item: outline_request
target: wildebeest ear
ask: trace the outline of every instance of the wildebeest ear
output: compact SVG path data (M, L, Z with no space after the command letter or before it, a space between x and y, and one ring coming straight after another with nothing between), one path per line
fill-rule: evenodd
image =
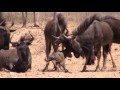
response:
M23 42L27 45L31 45L32 42L30 41L25 41Z
M17 30L9 29L10 32L13 32Z

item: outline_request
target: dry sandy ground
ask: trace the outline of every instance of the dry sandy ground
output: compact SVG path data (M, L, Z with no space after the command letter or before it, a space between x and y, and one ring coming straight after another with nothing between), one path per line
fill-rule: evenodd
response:
M25 73L21 73L9 72L1 71L0 74L0 78L119 78L120 76L120 59L119 61L120 55L120 45L118 44L113 44L112 49L112 54L114 59L117 66L116 70L112 69L112 65L111 60L109 55L108 54L107 66L107 70L103 72L94 72L96 65L89 66L88 65L87 70L90 70L90 72L80 72L82 69L85 62L85 61L86 60L81 58L77 59L73 56L72 58L66 58L66 68L72 73L65 73L61 71L59 72L44 72L43 74L42 69L44 68L45 64L44 57L45 59L45 45L44 34L43 29L30 27L32 25L28 25L28 27L26 28L21 28L20 29L21 25L15 25L14 28L17 28L17 31L13 32L15 33L12 39L12 41L17 41L21 35L23 35L29 31L31 32L31 33L35 38L35 39L32 44L32 45L29 46L30 50L32 54L32 70ZM76 24L74 23L69 23L68 29L71 30L73 30L76 26ZM100 66L102 67L103 58L101 58ZM52 69L53 67L52 62L49 67L49 69ZM43 23L42 28L44 28L45 23ZM96 62L97 64L97 59ZM71 60L68 60L69 59Z

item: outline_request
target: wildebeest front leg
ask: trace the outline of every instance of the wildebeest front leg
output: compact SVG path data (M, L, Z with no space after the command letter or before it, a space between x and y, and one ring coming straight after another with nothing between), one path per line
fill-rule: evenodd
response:
M64 45L62 43L62 52L64 49Z
M86 70L87 63L89 58L89 55L86 55L86 61L83 68L82 72L85 72Z
M63 68L65 72L69 72L66 68L65 66L65 62L61 62L60 64Z
M50 54L51 48L51 43L47 38L46 41L46 54L47 60L49 55Z
M106 68L106 63L108 52L106 50L107 47L105 46L103 46L103 66L101 70L102 71L104 71L107 67Z
M47 70L48 70L49 62L46 62L46 66L45 67L42 71L43 72Z
M9 69L12 70L14 66L11 62L9 65Z
M98 61L97 66L95 70L96 72L100 71L100 66L99 65L101 57L101 46L99 46L97 52L97 57Z

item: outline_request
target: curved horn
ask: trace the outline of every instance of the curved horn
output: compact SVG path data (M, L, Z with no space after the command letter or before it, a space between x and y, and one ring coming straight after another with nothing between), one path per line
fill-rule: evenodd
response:
M71 36L67 37L66 35L62 34L62 36L66 39L72 40L70 39L72 39Z
M0 27L5 21L4 19L0 24Z
M31 41L35 40L34 39L33 35L30 33L30 30L29 33L30 34L32 38Z
M66 27L65 31L67 32L63 33L68 36L69 31Z
M13 37L14 33L11 37L9 42L12 43L11 41Z
M58 30L60 30L60 34L62 34L62 31L60 26L58 22L58 19L57 22Z
M52 36L51 34L52 38L56 39L60 39L60 38L53 35Z
M25 39L25 36L23 36L23 40L22 41L28 45L29 45L33 42L34 38L32 34L31 34L29 30L29 34L30 34L32 38L30 39Z

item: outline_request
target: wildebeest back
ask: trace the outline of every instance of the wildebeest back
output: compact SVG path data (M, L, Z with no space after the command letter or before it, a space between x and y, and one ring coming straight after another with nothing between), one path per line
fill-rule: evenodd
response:
M0 68L5 66L9 64L9 63L13 63L17 62L17 61L19 58L17 54L17 50L16 49L12 49L10 50L0 50Z

